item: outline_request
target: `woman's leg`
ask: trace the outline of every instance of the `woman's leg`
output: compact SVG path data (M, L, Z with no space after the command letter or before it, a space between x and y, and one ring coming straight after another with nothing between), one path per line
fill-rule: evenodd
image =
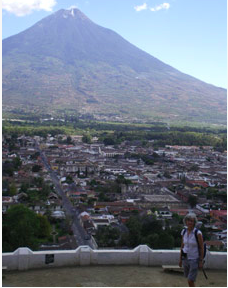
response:
M198 272L198 259L190 259L192 260L188 260L189 266L190 270L189 268L188 281L189 287L195 287L195 283Z

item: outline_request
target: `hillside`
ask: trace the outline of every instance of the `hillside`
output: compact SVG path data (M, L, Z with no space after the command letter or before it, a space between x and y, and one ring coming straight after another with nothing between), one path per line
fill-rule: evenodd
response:
M76 8L71 10L60 10L40 21L28 29L18 34L3 40L2 48L3 52L3 111L14 111L18 110L53 113L59 113L67 110L73 113L97 115L118 115L122 117L130 118L163 120L167 121L178 120L218 123L226 123L226 90L206 83L184 74L134 46L112 30L104 28L94 23Z

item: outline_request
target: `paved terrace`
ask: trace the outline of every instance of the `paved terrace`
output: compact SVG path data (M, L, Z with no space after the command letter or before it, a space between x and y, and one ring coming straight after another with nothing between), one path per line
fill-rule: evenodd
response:
M74 250L46 251L32 251L28 248L22 247L11 253L3 253L2 258L2 265L7 269L4 269L3 287L187 287L187 282L183 275L183 272L164 272L161 265L177 265L179 258L179 251L175 250L154 250L145 245L140 245L132 250L108 250L93 250L88 246L81 246ZM199 272L199 276L197 280L197 285L203 287L227 287L227 253L223 252L215 252L207 251L205 266L208 274L208 281L204 277L202 271Z
M3 278L2 287L187 287L187 281L182 272L164 272L161 266L157 267L131 266L102 266L65 267L40 269L23 271L3 271ZM226 270L211 270L207 269L208 280L205 279L202 271L199 272L196 283L197 287L227 287L227 275Z

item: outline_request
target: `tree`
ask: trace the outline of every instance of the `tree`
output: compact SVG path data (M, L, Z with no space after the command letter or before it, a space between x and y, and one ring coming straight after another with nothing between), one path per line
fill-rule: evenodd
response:
M128 246L133 247L135 247L139 245L141 241L141 222L138 217L132 216L131 216L127 222L126 225L127 226L129 230L127 242Z
M180 177L180 182L183 184L187 183L186 182L186 175L184 174L183 173Z
M2 182L2 194L3 196L7 196L8 195L8 191L10 186L9 181L7 179L3 179Z
M18 157L13 158L13 161L12 162L15 170L17 170L21 167L22 163L21 159L17 156Z
M72 176L71 175L67 175L66 179L66 183L70 184L74 182Z
M151 248L156 249L159 247L159 235L156 233L152 233L154 234L149 234L151 235L147 236L146 240L146 244Z
M52 219L52 218L51 214L52 216L52 212L49 207L48 207L45 212L44 215L44 217L45 215L47 219L50 223Z
M183 222L183 216L178 215L177 213L173 213L172 218L175 219L176 219L177 223L182 224Z
M159 234L159 241L158 245L159 247L157 248L166 249L170 249L174 248L174 237L170 234L166 232L161 232L163 233Z
M189 195L188 200L189 205L190 203L191 208L195 207L197 203L197 197L194 195Z
M43 187L45 184L44 179L41 177L34 177L33 179L33 183L38 187Z
M157 220L156 219L154 216L147 217L146 218L142 220L142 231L141 231L143 236L147 236L154 233L161 233L162 229L162 225L161 221Z
M69 136L67 136L66 143L68 144L72 144L72 138Z
M205 227L204 224L200 227L200 229L203 235L203 239L205 240L209 240L210 238L210 234L207 232L209 231L208 228Z
M110 200L105 194L103 191L99 193L98 196L98 201L103 202L109 202Z
M24 181L21 185L20 190L20 192L22 192L26 193L28 190L30 186L29 183L25 182Z
M165 178L171 179L172 177L168 171L166 170L163 175Z
M8 161L7 160L4 164L3 162L2 169L2 174L8 176L12 177L14 172L14 168L12 163Z
M195 164L194 164L189 168L189 172L190 171L198 172L199 170L199 166Z
M146 155L141 155L141 159L145 162L146 165L154 165L154 159L153 161L152 156ZM157 155L156 152L155 154Z
M98 185L97 181L94 179L92 179L89 184L92 186L94 186Z
M32 168L32 172L39 172L40 171L42 167L41 166L36 164L36 166L35 164Z
M8 194L9 196L13 196L16 195L17 189L15 183L12 183L9 187Z
M179 225L176 225L167 230L166 231L171 235L172 235L175 240L174 246L176 247L180 247L181 243L181 232L183 228L183 225L181 224L177 224Z
M83 143L87 143L90 144L92 139L92 138L88 133L87 135L83 135L82 140Z
M124 184L127 185L132 184L132 181L127 179L122 175L118 175L117 180L116 178L116 183L120 184Z
M104 227L99 227L97 232L96 235L96 239L99 246L103 247L107 247L114 246L115 244L114 240L118 240L118 239L120 235L120 231L116 228L115 228L108 226L102 226Z
M112 138L114 137L108 137L104 139L103 142L105 146L110 145L115 145L116 143L114 139Z
M37 234L38 237L41 238L45 238L50 236L51 228L51 226L48 220L47 216L37 215L37 217L39 221L39 228Z
M28 208L21 204L12 207L8 209L7 214L3 222L3 251L6 252L14 251L19 247L28 247L34 250L38 248L38 243L37 234L39 227L39 220L36 214Z
M36 160L40 155L40 152L35 152L35 153L30 156L30 157L32 160Z

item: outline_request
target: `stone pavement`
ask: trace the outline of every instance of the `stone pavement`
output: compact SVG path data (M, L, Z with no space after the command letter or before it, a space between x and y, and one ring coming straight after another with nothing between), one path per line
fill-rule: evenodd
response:
M2 287L188 287L187 282L182 273L178 272L164 272L162 267L123 266L79 266L75 267L66 267L41 269L25 271L4 271L3 276ZM199 272L196 283L196 287L227 287L227 275L226 271L211 270L207 270L208 280L204 278L202 271Z

